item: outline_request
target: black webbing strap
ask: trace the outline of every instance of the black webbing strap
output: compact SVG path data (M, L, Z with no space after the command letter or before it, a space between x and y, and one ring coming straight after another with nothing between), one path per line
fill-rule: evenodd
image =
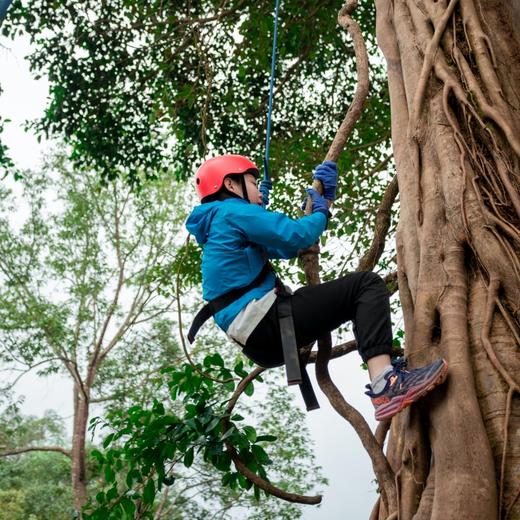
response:
M277 306L284 360L287 375L288 385L299 384L301 393L305 403L307 411L318 409L319 405L304 363L303 364L303 370L300 365L301 358L297 346L292 313L291 295L283 291L278 291L278 304Z
M291 300L289 295L283 295L279 294L277 307L283 353L286 370L288 385L302 384L302 378L293 320L292 317L292 307Z
M306 411L311 411L320 408L318 401L311 382L307 371L306 366L303 366L302 375L302 382L300 385L300 390L304 401L306 406Z
M205 322L215 314L229 305L254 288L261 284L268 273L273 271L270 264L266 263L258 275L251 283L246 286L232 290L209 302L201 308L195 317L188 332L187 336L190 343L193 343L196 335L198 331Z

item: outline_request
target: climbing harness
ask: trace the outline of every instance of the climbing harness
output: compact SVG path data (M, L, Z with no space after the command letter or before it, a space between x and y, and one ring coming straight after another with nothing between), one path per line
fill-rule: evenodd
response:
M270 182L270 177L268 168L270 144L273 97L276 62L277 45L278 25L280 0L276 0L276 3L274 17L274 29L271 62L271 72L269 90L266 136L264 162L264 185ZM264 190L267 196L269 192L269 188L267 187L262 191L263 185L260 190L263 194Z
M318 409L319 405L306 368L306 359L302 359L302 356L297 346L292 311L292 304L291 299L292 295L277 277L277 284L276 288L277 300L277 307L280 330L284 361L286 371L288 386L298 384L304 401L306 406L307 411Z
M277 298L277 306L284 363L286 370L288 385L298 384L308 411L320 408L305 366L307 360L302 360L297 346L292 311L291 294L275 273L276 278L275 287ZM260 272L252 282L246 286L232 290L210 301L199 310L192 323L187 336L190 343L194 342L196 334L204 323L211 317L256 287L262 284L266 276L274 270L270 262L266 262ZM280 364L274 364L264 368L272 368ZM244 348L244 353L247 357L247 348Z
M0 0L0 24L2 23L6 15L7 11L11 4L13 0Z

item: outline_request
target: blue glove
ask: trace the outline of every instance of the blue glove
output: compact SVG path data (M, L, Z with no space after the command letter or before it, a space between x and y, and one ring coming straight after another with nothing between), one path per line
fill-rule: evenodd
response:
M313 178L322 182L324 194L323 195L325 199L333 201L335 199L337 183L337 177L338 175L336 163L332 161L326 161L316 167L314 173Z
M311 198L312 202L312 213L319 212L323 213L327 218L327 222L332 215L329 210L327 201L315 190L312 187L306 190L308 194ZM307 198L305 198L302 204L301 208L304 212L307 202Z
M273 181L265 179L261 181L260 185L259 190L262 195L262 198L263 206L266 207L269 205L269 193L272 188L272 182Z

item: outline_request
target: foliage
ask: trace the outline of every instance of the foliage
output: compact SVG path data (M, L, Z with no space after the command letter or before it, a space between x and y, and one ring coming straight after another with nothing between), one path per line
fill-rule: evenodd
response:
M14 190L0 189L2 208L0 214L0 336L2 340L1 359L12 368L22 371L33 369L43 375L62 371L74 378L86 376L88 364L98 345L101 352L110 351L101 358L93 388L93 400L128 394L128 381L141 377L161 364L171 363L178 355L178 346L172 336L171 300L160 296L156 272L174 264L179 231L184 213L183 190L173 188L166 176L152 186L143 186L139 197L135 197L125 185L102 187L93 173L72 170L64 160L58 158L40 174L28 173Z
M64 432L63 421L54 410L47 410L42 417L24 416L20 414L20 407L21 401L18 402L8 402L4 407L0 415L0 449L3 450L16 448L22 446L28 446L40 443L46 443L58 446L63 446Z
M264 447L276 440L272 434L259 434L252 425L239 425L244 419L238 412L226 417L225 410L230 393L236 388L236 375L243 377L247 375L242 360L235 364L233 373L225 366L223 358L218 353L205 356L202 364L197 365L197 370L190 364L162 370L168 377L167 384L174 406L182 397L182 404L176 412L167 410L169 405L156 399L150 409L135 405L124 413L120 412L113 414L108 422L98 418L91 419L91 429L101 426L110 430L103 442L104 452L95 450L92 454L101 466L104 473L106 485L86 507L85 519L132 518L152 518L155 499L165 487L173 486L181 473L180 467L190 468L197 463L210 466L222 473L221 485L228 487L235 498L234 506L239 505L240 490L251 490L256 500L260 499L260 488L233 469L231 458L226 449L226 444L233 446L250 470L267 480L267 467L273 464ZM303 462L301 472L287 470L282 487L295 486L304 490L315 477L308 472ZM290 436L290 440L296 444L299 455L290 463L307 457L309 448L302 444L301 427L297 433ZM246 395L253 395L255 387L251 382L246 388ZM289 518L299 517L299 511L291 506ZM288 512L282 507L277 518L285 518ZM210 500L222 499L222 491L218 491ZM286 466L289 460L287 452L282 463ZM226 381L218 385L211 377ZM279 420L281 413L269 414Z
M67 520L71 516L70 460L59 453L45 452L35 452L8 458L0 458L0 520ZM5 408L0 416L0 444L3 450L9 447L35 445L46 443L57 445L64 445L65 439L63 420L54 413L49 411L41 418L21 416L17 405L11 404Z
M130 181L135 182L140 169L152 177L175 164L181 177L188 175L192 164L204 156L207 150L248 153L260 159L270 67L273 1L265 0L251 4L242 0L230 0L225 5L216 0L169 4L155 0L150 2L106 1L58 1L32 0L26 3L14 2L3 31L13 38L20 30L30 34L35 50L31 57L31 65L37 75L47 74L51 83L50 102L44 117L35 127L41 133L64 136L72 146L72 155L80 164L94 166L110 179L122 170L128 172ZM339 119L345 110L347 98L353 93L354 69L351 44L345 40L335 18L343 0L289 0L283 4L280 23L278 93L275 99L273 157L276 171L283 170L304 159L307 169L323 155L324 144L333 137ZM386 102L380 64L374 83L376 92L368 112L371 122L362 140L365 144L388 136L379 95ZM362 4L357 12L374 56L374 7Z

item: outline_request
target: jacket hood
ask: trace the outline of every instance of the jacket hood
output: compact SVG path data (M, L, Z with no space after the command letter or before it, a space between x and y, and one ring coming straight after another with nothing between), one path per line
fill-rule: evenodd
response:
M219 201L215 201L196 206L186 221L186 227L190 234L194 235L198 243L202 245L206 242L211 224L214 217L218 210L220 203Z

